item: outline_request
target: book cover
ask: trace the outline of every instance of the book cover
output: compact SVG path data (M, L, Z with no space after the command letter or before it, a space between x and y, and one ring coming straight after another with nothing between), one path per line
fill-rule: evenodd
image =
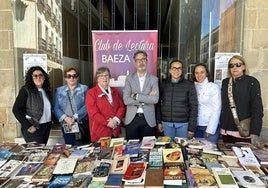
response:
M22 161L14 160L10 160L6 162L0 169L0 177L10 177L12 173L16 171L16 169L20 168L23 162Z
M82 176L82 174L74 177L72 177L72 179L66 184L66 188L83 188L87 187L87 186L90 182L92 178L88 175L83 174Z
M185 173L187 181L188 188L198 188L198 187L194 179L193 175L190 170L185 170Z
M201 156L204 163L219 163L218 158L219 156L217 154L207 153L202 152Z
M22 151L23 149L24 151L24 147L21 145L17 145L11 149L10 150L11 152L18 153Z
M16 188L20 187L20 184L21 186L24 182L24 180L22 179L8 179L4 185L3 186L3 187L8 188Z
M180 162L178 163L184 162L184 160L182 152L180 148L164 148L163 151L163 159L164 163L173 162Z
M238 184L237 184L231 171L227 168L212 168L212 172L216 180L219 187L220 188L239 188Z
M37 153L31 153L28 158L27 161L28 162L44 162L45 158L47 157L47 153L39 152Z
M53 172L53 174L57 174L61 175L68 174L72 174L74 171L77 161L78 160L74 158L70 159L72 158L63 158L59 159Z
M20 169L16 175L16 177L31 178L32 178L33 175L40 169L43 164L44 163L36 163L28 162L24 164L23 165L21 169Z
M122 155L124 156L119 156L114 159L112 163L111 171L110 172L114 174L119 174L117 173L123 174L125 173L128 166L130 162L130 158L129 155Z
M45 159L43 163L45 164L43 165L56 165L56 164L59 159L61 154L53 153L49 153L47 157Z
M265 175L265 174L261 169L259 166L251 165L245 165L242 167L246 170L250 170L259 177Z
M219 163L205 163L206 168L210 171L211 175L212 173L212 168L225 168L225 166L223 164Z
M161 169L147 169L146 172L146 174L144 186L146 188L164 188L163 180L164 180L163 174L163 170Z
M177 185L177 184L181 185L186 182L185 170L185 166L183 162L182 163L178 162L167 162L169 163L165 163L163 168L164 184L167 185Z
M250 187L254 188L261 187L265 188L265 184L250 170L245 170L247 171L232 171L232 172L239 182L240 184L241 185L245 187Z
M102 162L98 165L100 166L95 167L92 173L93 175L92 181L107 181L107 180L109 173L109 172L111 168L111 163L107 162Z
M29 154L13 154L8 158L8 162L10 160L14 160L23 161L27 160Z
M150 151L149 156L149 162L148 164L149 168L154 167L162 167L163 165L162 149L160 148L154 148Z
M143 149L150 149L154 148L154 146L156 141L156 137L154 136L147 136L143 137L143 138L141 142L140 148Z
M158 136L156 139L155 145L164 145L168 143L170 143L171 139L169 136Z
M27 142L29 143L21 144L26 150L38 149L42 149L45 145L46 144L40 144L36 142Z
M135 144L140 143L140 140L138 139L130 139L127 141L127 145L130 144Z
M137 188L141 187L144 188L145 184L146 174L146 170L144 170L140 178L134 179L135 180L124 181L124 186L122 187L127 188Z
M9 157L14 154L13 152L6 150L1 150L0 153L0 160L8 160Z
M70 175L66 176L55 176L51 183L49 184L47 188L58 188L65 187L67 184L72 178L72 176Z
M80 160L87 156L87 155L89 151L88 149L75 149L71 154L69 157L70 158L74 158Z
M17 146L19 144L15 143L0 143L0 150L10 150Z
M53 145L52 153L62 154L66 148L66 144L57 144Z
M91 175L94 168L95 168L96 164L95 165L96 161L95 159L85 159L77 161L77 164L73 173L74 176L81 174L86 174Z
M98 157L99 160L104 159L112 159L114 151L114 147L106 147L108 148L101 149L100 153Z
M137 157L139 153L140 145L139 141L138 143L131 143L126 145L124 150L123 151L123 155L129 155L131 157Z
M101 137L98 141L99 144L100 142L100 148L103 149L108 148L110 145L111 137Z
M110 144L109 147L111 147L117 145L123 145L124 143L124 137L121 137L117 138L113 138L110 140Z
M142 162L146 162L147 164L149 160L149 156L151 149L140 149L137 157L133 157L129 158L131 159L131 162L137 163Z
M123 155L123 144L117 144L113 146L114 148L113 154L112 158L115 158L119 156Z
M55 166L53 165L43 165L36 174L33 175L32 180L34 182L48 182L52 179L53 175L53 170L54 172Z
M216 181L212 175L210 173L208 169L204 168L189 168L189 169L191 172L196 183L199 188L206 187L218 187Z
M268 151L263 149L256 149L252 150L252 151L257 158L260 162L261 165L267 165L268 163Z
M142 175L146 168L146 163L142 162L138 163L130 163L122 179L124 181L129 181L127 182L131 181L140 182L140 177L141 179Z
M122 184L122 180L123 174L116 174L110 173L104 186L105 188L120 187Z
M63 125L62 126L65 134L74 133L79 133L79 127L77 122L74 122L70 127L67 123L63 123Z
M260 166L260 165L257 159L253 153L250 147L240 147L242 148L236 147L232 147L232 148L236 155L240 164L244 166L245 165L251 165Z
M104 188L104 186L105 182L101 181L94 181L92 180L89 184L87 188Z

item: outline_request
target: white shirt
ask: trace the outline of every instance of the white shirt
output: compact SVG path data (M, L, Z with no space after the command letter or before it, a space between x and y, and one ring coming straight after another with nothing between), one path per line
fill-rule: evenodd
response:
M42 88L38 88L38 90L42 92L44 107L43 114L40 120L39 121L40 124L50 122L51 120L51 105L49 100L45 92Z
M206 132L211 134L215 133L218 126L221 110L221 92L219 86L216 84L208 81L208 77L201 83L195 82L195 87L197 92L198 100L198 116L197 123L198 121L198 126L207 126Z

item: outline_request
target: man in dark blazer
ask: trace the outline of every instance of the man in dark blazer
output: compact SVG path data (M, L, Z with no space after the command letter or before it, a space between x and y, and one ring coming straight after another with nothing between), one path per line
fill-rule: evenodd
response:
M126 106L127 104L126 118L125 116L126 134L126 140L133 139L141 139L145 136L154 136L154 127L156 126L155 111L155 105L158 102L159 96L158 78L148 73L146 69L148 59L147 58L147 53L143 51L138 51L133 55L135 65L137 72L127 76L123 93L123 99Z

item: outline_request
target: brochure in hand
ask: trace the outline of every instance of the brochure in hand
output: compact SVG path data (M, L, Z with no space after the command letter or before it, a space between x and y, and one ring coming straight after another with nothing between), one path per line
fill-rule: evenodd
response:
M64 133L67 133L65 134L70 133L79 133L79 127L77 122L75 122L72 126L68 126L68 124L66 123L63 124Z

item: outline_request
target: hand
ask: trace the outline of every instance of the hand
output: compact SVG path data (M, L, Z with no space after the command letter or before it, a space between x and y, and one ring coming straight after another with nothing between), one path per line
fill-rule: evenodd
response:
M116 120L115 120L111 118L110 117L108 121L107 119L108 122L107 127L109 127L113 129L115 129L117 127L117 123Z
M75 121L73 117L65 117L64 121L66 122L69 127L71 127L74 123Z
M212 134L206 132L205 135L206 138L210 137Z
M27 129L28 132L32 134L36 132L37 129L36 128L33 124L32 126Z
M158 94L157 93L157 91L156 90L152 90L149 94L151 96Z
M163 128L162 124L158 124L158 128L159 132L163 132Z
M194 132L190 131L188 131L188 138L192 138L194 136Z

